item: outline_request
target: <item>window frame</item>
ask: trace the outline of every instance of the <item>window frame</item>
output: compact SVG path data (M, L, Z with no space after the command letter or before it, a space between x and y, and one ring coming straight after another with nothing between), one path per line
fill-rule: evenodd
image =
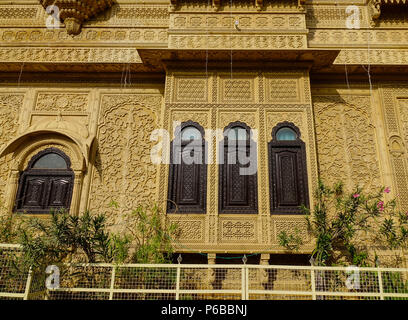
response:
M290 122L286 121L277 124L272 131L272 139L268 144L268 157L269 179L270 213L273 214L304 214L300 207L302 203L309 209L309 198L306 153L306 147L304 141L301 140L301 133L298 127ZM283 172L278 171L277 165L277 158L279 153L281 154L285 152L291 153L296 155L296 164L295 169L296 179L295 183L297 195L299 197L298 204L293 206L289 205L282 205L279 201L282 195L281 189L284 187L279 182ZM296 140L277 140L277 134L279 130L286 127L292 129L296 134Z
M190 120L180 124L175 131L175 137L170 144L170 158L168 184L168 197L169 201L167 201L166 211L168 214L181 213L192 213L205 214L207 207L206 203L207 197L207 143L205 139L205 132L203 127L198 123ZM180 163L174 163L174 141L178 139L182 150L186 145L194 146L194 139L186 140L181 140L183 128L184 129L188 127L195 127L201 134L201 140L198 146L201 147L202 152L201 157L202 162L199 164L194 163L194 169L198 180L194 180L197 185L197 196L194 203L179 203L184 201L179 199L183 185L182 177L180 178L184 165L189 165L182 162Z
M226 166L237 165L239 164L228 164L228 135L231 129L238 127L246 130L247 138L246 140L235 140L237 147L245 143L247 155L250 148L255 148L256 156L256 161L257 161L258 151L256 142L252 138L252 129L244 122L237 121L231 123L224 128L223 136L224 138L219 145L220 160L219 169L219 176L218 209L220 214L258 214L258 185L257 172L252 175L245 175L246 179L245 183L246 187L247 202L242 205L234 204L231 199L231 190L229 186L232 182L232 176L229 175L232 169ZM257 168L258 168L257 162L256 164Z
M69 157L64 152L57 148L51 147L41 151L32 157L28 163L27 168L20 173L13 212L19 213L40 214L47 214L51 212L51 210L59 210L63 209L69 212L72 200L75 175L71 167L71 162ZM26 196L27 188L29 187L28 182L31 177L39 179L44 178L44 188L42 191L43 195L40 197L41 207L37 206L30 206L24 205L23 200ZM49 202L52 195L52 183L57 180L62 178L68 179L67 192L64 205L55 207L48 205ZM66 163L68 169L57 169L51 168L47 169L41 168L32 168L38 160L44 156L51 153L55 153L62 157Z

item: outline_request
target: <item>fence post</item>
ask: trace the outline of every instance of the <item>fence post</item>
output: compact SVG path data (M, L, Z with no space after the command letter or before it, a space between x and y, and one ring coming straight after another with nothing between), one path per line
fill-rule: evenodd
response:
M315 276L315 271L313 266L312 264L310 271L311 269L311 282L312 296L312 300L316 300L316 293Z
M242 290L241 295L241 299L243 300L247 300L249 299L248 290L248 279L249 271L246 265L245 264L241 266L241 288Z
M22 299L27 300L28 300L28 297L31 285L32 279L32 268L30 267L27 278L25 290L24 294L24 298Z
M246 284L245 289L245 299L248 300L249 300L249 270L247 265L245 265L245 286Z
M179 300L180 281L181 268L179 263L177 266L176 284L176 300Z
M382 279L382 275L381 271L382 272L380 268L378 268L378 276L379 286L380 296L380 300L384 300L383 284Z
M245 291L246 286L245 281L245 269L244 267L246 266L242 266L241 269L241 291L242 289L241 295L241 299L244 300L245 300L246 296Z
M113 300L113 296L114 284L116 272L116 266L113 265L112 267L111 278L110 288L109 295L109 300Z

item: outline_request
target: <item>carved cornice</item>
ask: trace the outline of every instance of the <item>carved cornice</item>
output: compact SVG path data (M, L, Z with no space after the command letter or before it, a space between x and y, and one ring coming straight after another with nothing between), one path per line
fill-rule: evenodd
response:
M46 9L50 6L58 7L58 13L59 17L65 24L68 34L75 35L79 34L81 30L81 26L83 22L88 20L94 17L98 14L110 8L114 4L114 0L40 0L41 5Z
M253 2L254 7L258 10L262 10L264 6L264 1L262 0L248 0L248 2ZM171 11L174 11L178 9L180 5L181 1L179 0L170 0L170 5ZM211 0L211 5L214 10L219 10L222 4L222 0ZM297 0L297 3L298 7L303 7L305 4L306 0Z

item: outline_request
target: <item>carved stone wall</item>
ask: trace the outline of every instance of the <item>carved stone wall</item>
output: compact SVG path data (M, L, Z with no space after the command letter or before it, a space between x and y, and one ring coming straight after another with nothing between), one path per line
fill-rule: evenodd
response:
M73 196L71 204L71 213L76 214L89 208L94 212L109 212L109 203L116 200L120 209L108 217L111 223L120 224L120 213L130 208L134 209L139 204L152 203L156 202L156 175L157 167L151 163L150 156L151 147L155 143L150 141L150 135L153 130L159 128L162 100L159 88L145 84L143 89L114 89L104 90L93 87L83 89L76 86L66 87L27 87L14 90L0 88L0 149L9 148L5 156L0 157L0 200L10 211L14 202L19 171L24 170L31 157L47 147L53 146L61 149L70 157L75 176ZM11 143L14 137L20 137L15 143Z
M369 95L355 95L351 94L340 94L318 95L313 95L313 104L315 119L320 178L327 184L330 185L340 181L344 181L346 189L351 190L358 184L366 190L374 190L382 186L380 168L378 157L378 147L374 124L372 119L373 111Z

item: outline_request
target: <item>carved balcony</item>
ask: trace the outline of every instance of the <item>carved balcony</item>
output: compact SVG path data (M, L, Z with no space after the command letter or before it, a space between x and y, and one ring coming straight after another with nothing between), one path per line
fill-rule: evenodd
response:
M46 9L48 6L55 6L51 9L58 14L60 20L65 23L66 29L68 34L73 35L78 35L81 31L81 27L83 22L88 20L105 11L110 8L114 4L114 0L40 0L41 5L49 12L51 11Z
M407 11L408 7L408 0L369 0L368 3L369 14L371 19L371 26L375 26L376 24L383 15L382 12L386 8L393 9L394 11L396 10L402 12Z

